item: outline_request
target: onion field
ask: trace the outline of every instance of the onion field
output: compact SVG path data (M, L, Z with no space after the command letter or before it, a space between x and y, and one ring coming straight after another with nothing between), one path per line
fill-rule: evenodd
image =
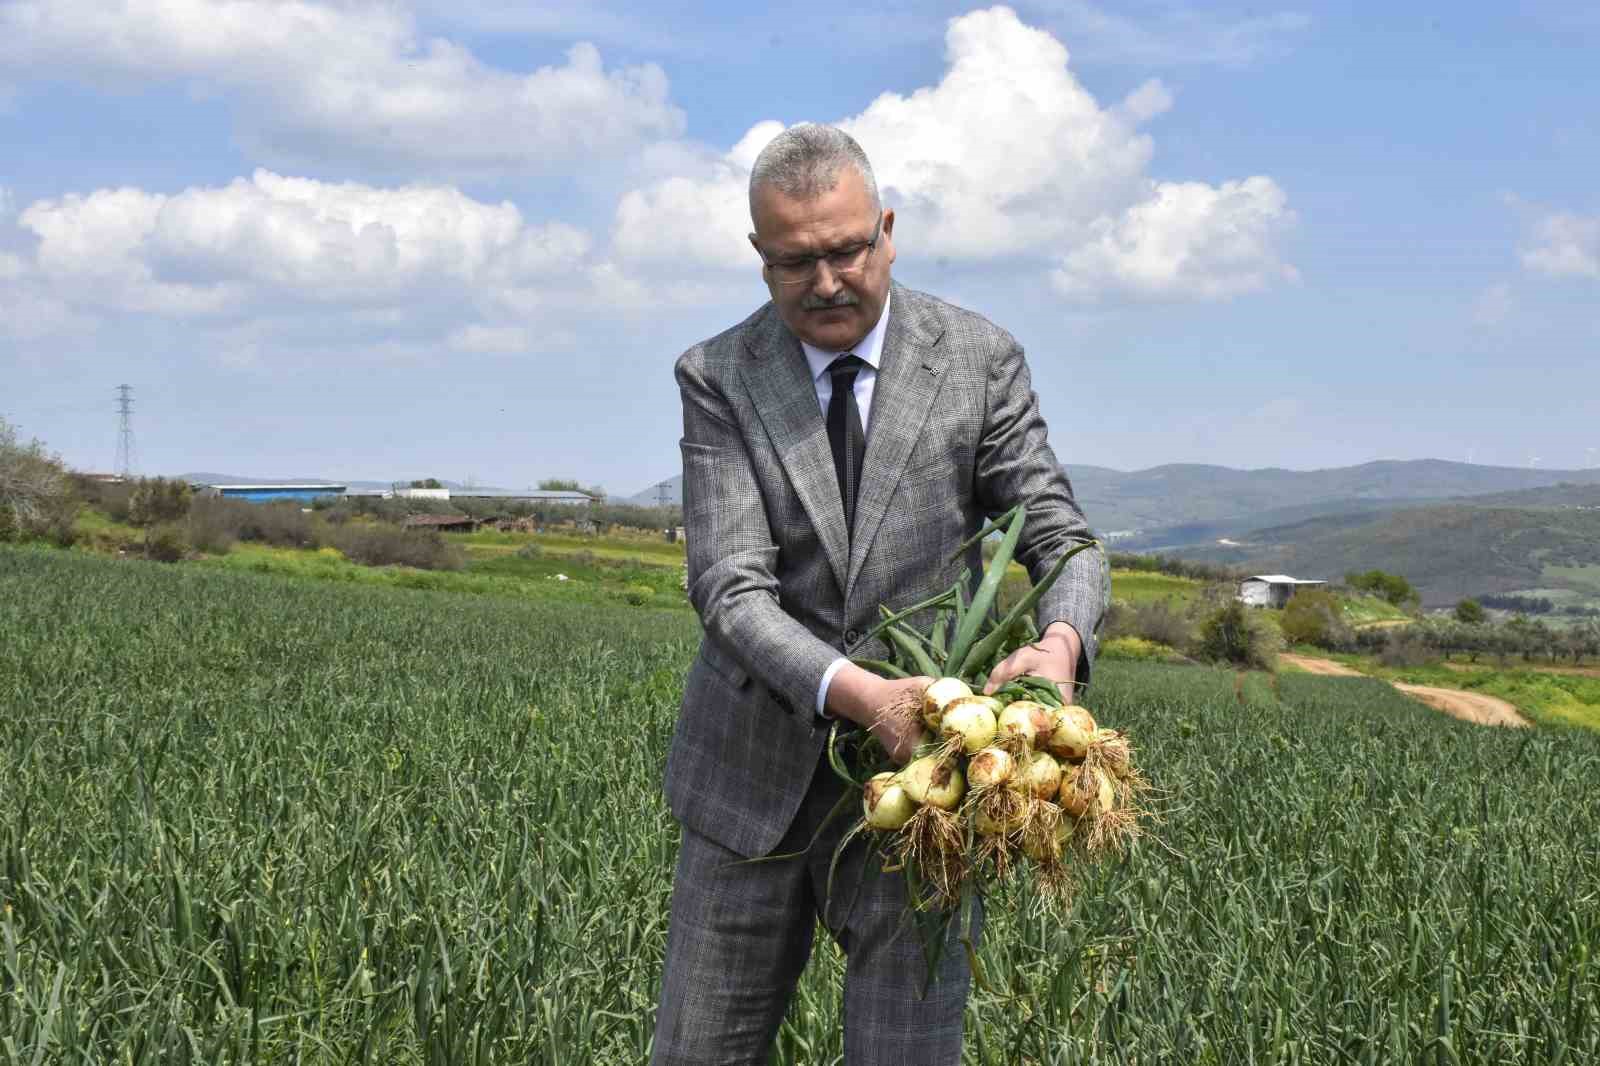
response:
M0 1063L638 1064L647 1060L677 833L660 796L661 771L683 675L699 638L693 612L329 584L274 575L0 548ZM969 1001L967 1063L1580 1064L1600 1061L1600 734L1554 730L1496 731L1448 720L1372 680L1235 674L1195 667L1105 662L1086 701L1103 723L1131 731L1164 818L1127 858L1087 873L1068 911L1048 912L1010 890L993 895L982 960L986 980ZM811 1065L840 1061L838 952L820 945L780 1036L776 1062Z

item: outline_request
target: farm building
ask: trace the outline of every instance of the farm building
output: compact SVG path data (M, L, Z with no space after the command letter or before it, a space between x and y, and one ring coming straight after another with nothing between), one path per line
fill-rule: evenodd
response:
M451 491L449 498L457 500L491 500L513 503L517 502L580 505L592 503L594 498L587 494L579 491L549 490L520 490L477 488L465 488Z
M219 485L195 485L197 493L253 502L269 502L277 500L292 500L308 503L319 498L338 498L345 494L347 486L332 484L223 484Z
M1307 586L1320 586L1327 583L1321 580L1298 579L1287 575L1256 575L1242 580L1237 598L1248 606L1283 608L1299 588Z
M431 529L443 532L474 532L484 523L469 516L453 515L411 515L402 522L405 529Z

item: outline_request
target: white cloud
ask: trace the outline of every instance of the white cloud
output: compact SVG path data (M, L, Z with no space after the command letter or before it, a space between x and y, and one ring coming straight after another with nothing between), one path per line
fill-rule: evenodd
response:
M1061 292L1080 302L1109 297L1223 299L1294 275L1277 253L1276 242L1293 221L1283 190L1264 175L1221 184L1155 182L1146 174L1154 144L1137 126L1171 107L1173 95L1158 81L1146 82L1115 106L1102 107L1071 73L1067 48L1046 32L1023 24L1010 8L996 7L950 20L946 36L947 70L939 83L907 94L884 93L859 114L837 123L864 144L886 200L897 211L896 248L914 257L1002 263L1030 270L1055 264L1054 282ZM612 239L619 259L642 270L751 269L746 191L750 166L762 146L783 127L770 121L756 125L725 155L701 161L688 173L662 178L621 198Z
M448 186L375 187L354 183L327 183L257 170L250 179L237 179L225 187L192 188L170 196L125 187L37 202L23 211L19 222L39 238L37 261L43 274L71 287L94 282L101 297L134 309L203 312L223 310L263 289L308 302L346 301L383 303L422 286L515 283L560 269L588 255L588 235L568 225L528 225L515 205L481 203Z
M1048 19L1081 53L1095 60L1143 66L1216 66L1239 68L1286 52L1292 40L1310 28L1311 18L1302 12L1282 11L1233 15L1217 10L1215 6L1193 7L1180 4L1160 4L1136 17L1116 13L1083 0L1051 0L1042 5Z
M1600 280L1600 215L1583 215L1566 212L1548 212L1534 221L1532 228L1533 245L1524 247L1520 256L1523 266L1528 270L1551 277L1576 277Z
M1070 299L1092 302L1110 294L1135 299L1226 299L1298 277L1295 269L1279 260L1273 240L1292 219L1284 193L1270 178L1257 176L1215 187L1200 183L1156 183L1153 197L1124 211L1119 217L1095 220L1095 238L1065 255L1051 277L1056 289Z
M681 134L685 117L669 100L667 78L655 64L607 70L592 44L571 47L564 63L524 73L495 68L451 40L421 38L411 15L371 0L341 4L303 0L14 0L0 7L0 65L46 77L88 80L189 80L198 92L235 91L243 104L250 136L271 150L303 157L349 157L426 172L544 171L577 161L631 152L647 141Z
M443 347L472 352L510 352L570 341L574 311L598 304L601 295L590 289L597 264L588 233L563 223L533 224L510 202L484 203L448 186L415 185L385 188L353 183L327 183L260 170L224 186L191 188L170 196L135 188L106 189L35 202L22 211L17 223L32 239L27 257L0 255L0 300L9 306L50 304L39 325L104 321L129 312L189 321L218 338L224 358L253 358L276 347L340 346L373 352L392 341L396 351Z

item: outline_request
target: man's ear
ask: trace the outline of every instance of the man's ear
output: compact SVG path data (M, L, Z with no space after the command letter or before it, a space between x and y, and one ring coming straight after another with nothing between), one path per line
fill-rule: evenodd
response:
M880 240L885 243L888 261L892 264L895 259L895 252L892 238L895 216L893 209L884 209Z

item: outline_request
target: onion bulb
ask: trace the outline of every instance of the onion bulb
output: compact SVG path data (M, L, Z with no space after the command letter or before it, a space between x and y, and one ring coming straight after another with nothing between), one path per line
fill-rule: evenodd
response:
M940 728L941 735L946 738L959 738L964 752L970 756L988 746L994 739L996 731L996 718L988 704L982 697L968 696L953 699L945 707Z
M953 700L972 695L972 690L966 683L957 678L940 678L931 683L924 692L922 703L922 716L927 727L937 733L940 729L945 708Z
M1073 828L1072 822L1064 817L1053 819L1054 824L1048 828L1039 828L1025 833L1023 839L1023 851L1032 860L1039 863L1060 859L1071 839Z
M1012 821L997 817L984 807L980 805L974 813L973 818L973 828L980 834L988 836L1005 836L1016 828L1016 824Z
M881 830L897 830L905 824L916 810L916 804L896 780L896 773L884 771L869 779L863 788L864 819L871 828Z
M1131 752L1130 746L1125 735L1116 730L1102 728L1096 731L1094 741L1096 747L1100 754L1104 766L1118 778L1125 779L1132 773Z
M1031 749L1037 738L1038 732L1037 725L1024 700L1008 705L1001 713L998 724L999 733L1003 737L1016 737L1021 739L1024 746Z
M1046 748L1053 755L1059 759L1072 762L1082 761L1087 755L1091 743L1095 740L1096 724L1091 714L1083 707L1068 704L1053 711L1053 727Z
M1048 754L1043 752L1035 752L1025 756L1020 775L1020 783L1023 790L1042 800L1055 798L1060 789L1063 775L1060 764Z
M1011 778L1015 769L1015 761L1011 754L1000 748L987 747L974 754L968 763L967 774L969 782L975 787L992 787L1001 785Z
M1058 795L1059 806L1072 818L1080 818L1089 813L1098 798L1102 776L1099 771L1084 765L1069 767L1063 777Z
M965 793L965 782L962 772L953 759L941 759L936 755L915 760L900 771L896 779L908 796L916 802L948 810L954 809Z

